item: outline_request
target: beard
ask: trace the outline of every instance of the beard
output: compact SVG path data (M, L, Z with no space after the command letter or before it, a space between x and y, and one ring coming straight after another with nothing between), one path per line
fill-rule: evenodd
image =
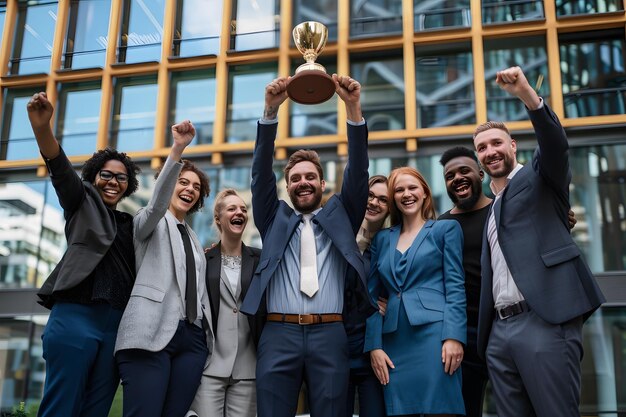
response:
M447 192L449 197L455 206L459 209L467 211L472 209L478 201L480 199L482 183L478 181L472 181L470 188L471 192L469 196L461 199L457 196L453 189L447 188Z
M321 188L308 187L300 187L290 192L289 196L293 206L298 212L304 213L308 213L313 211L319 207L321 203L322 197L322 192ZM304 190L309 190L313 191L313 195L310 198L302 199L298 196L297 193Z
M515 157L512 158L507 155L503 155L502 168L495 170L490 169L488 165L483 165L484 170L490 177L495 178L500 178L508 176L512 172L515 167L516 163Z

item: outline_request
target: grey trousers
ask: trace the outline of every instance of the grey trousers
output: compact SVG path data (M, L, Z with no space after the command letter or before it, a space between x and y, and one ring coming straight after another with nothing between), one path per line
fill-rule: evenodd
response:
M577 318L563 324L555 325L546 322L531 310L504 320L496 319L493 324L486 353L489 376L492 382L498 417L570 417L579 416L581 368L580 363L583 355L582 338L582 317Z
M256 389L255 380L235 380L231 378L214 377L203 375L201 383L191 407L197 417L256 417Z

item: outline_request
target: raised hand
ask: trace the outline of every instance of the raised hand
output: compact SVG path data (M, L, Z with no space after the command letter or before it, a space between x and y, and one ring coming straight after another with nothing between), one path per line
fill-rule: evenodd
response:
M29 120L33 129L40 129L43 127L49 126L50 121L54 111L52 104L48 100L45 92L41 92L34 94L27 104L27 109Z
M196 132L195 128L189 119L185 121L172 125L171 130L174 142L171 150L170 157L179 160L184 150L191 142L195 136Z
M362 119L361 107L360 102L361 86L359 82L347 76L339 76L333 73L332 77L336 87L336 92L346 105L347 115L348 119L354 122L360 122Z
M275 79L266 86L265 91L265 105L263 118L267 120L271 120L277 117L279 106L288 98L287 91L287 87L290 82L290 77L280 77Z
M528 82L522 70L519 66L515 66L496 73L496 83L504 90L510 94L515 96L522 100L527 107L532 110L537 109L541 101L541 100L533 88Z

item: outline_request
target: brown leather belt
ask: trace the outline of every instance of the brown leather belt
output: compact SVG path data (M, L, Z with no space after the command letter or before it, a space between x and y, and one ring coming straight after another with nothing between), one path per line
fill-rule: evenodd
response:
M270 313L267 316L267 321L276 322L280 322L303 325L308 325L325 323L342 322L343 319L341 314L292 314Z

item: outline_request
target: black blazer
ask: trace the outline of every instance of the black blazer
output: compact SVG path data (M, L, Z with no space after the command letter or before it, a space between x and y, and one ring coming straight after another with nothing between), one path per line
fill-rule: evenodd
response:
M206 283L209 293L210 305L212 316L213 332L218 338L218 320L220 301L221 248L221 245L219 243L206 253L207 266L206 271ZM261 250L253 247L249 247L242 243L242 256L241 287L240 300L244 299L255 271L259 262ZM247 316L254 343L257 347L265 321L266 315L265 310L265 303L263 303L257 314Z
M68 247L61 260L44 283L38 293L40 299L39 303L47 308L52 308L53 302L50 296L57 291L70 289L81 283L85 278L89 276L105 255L113 243L117 232L116 221L113 211L106 206L94 186L88 182L82 181L75 171L61 148L60 154L53 159L45 159L52 183L64 212L65 223L65 233Z

